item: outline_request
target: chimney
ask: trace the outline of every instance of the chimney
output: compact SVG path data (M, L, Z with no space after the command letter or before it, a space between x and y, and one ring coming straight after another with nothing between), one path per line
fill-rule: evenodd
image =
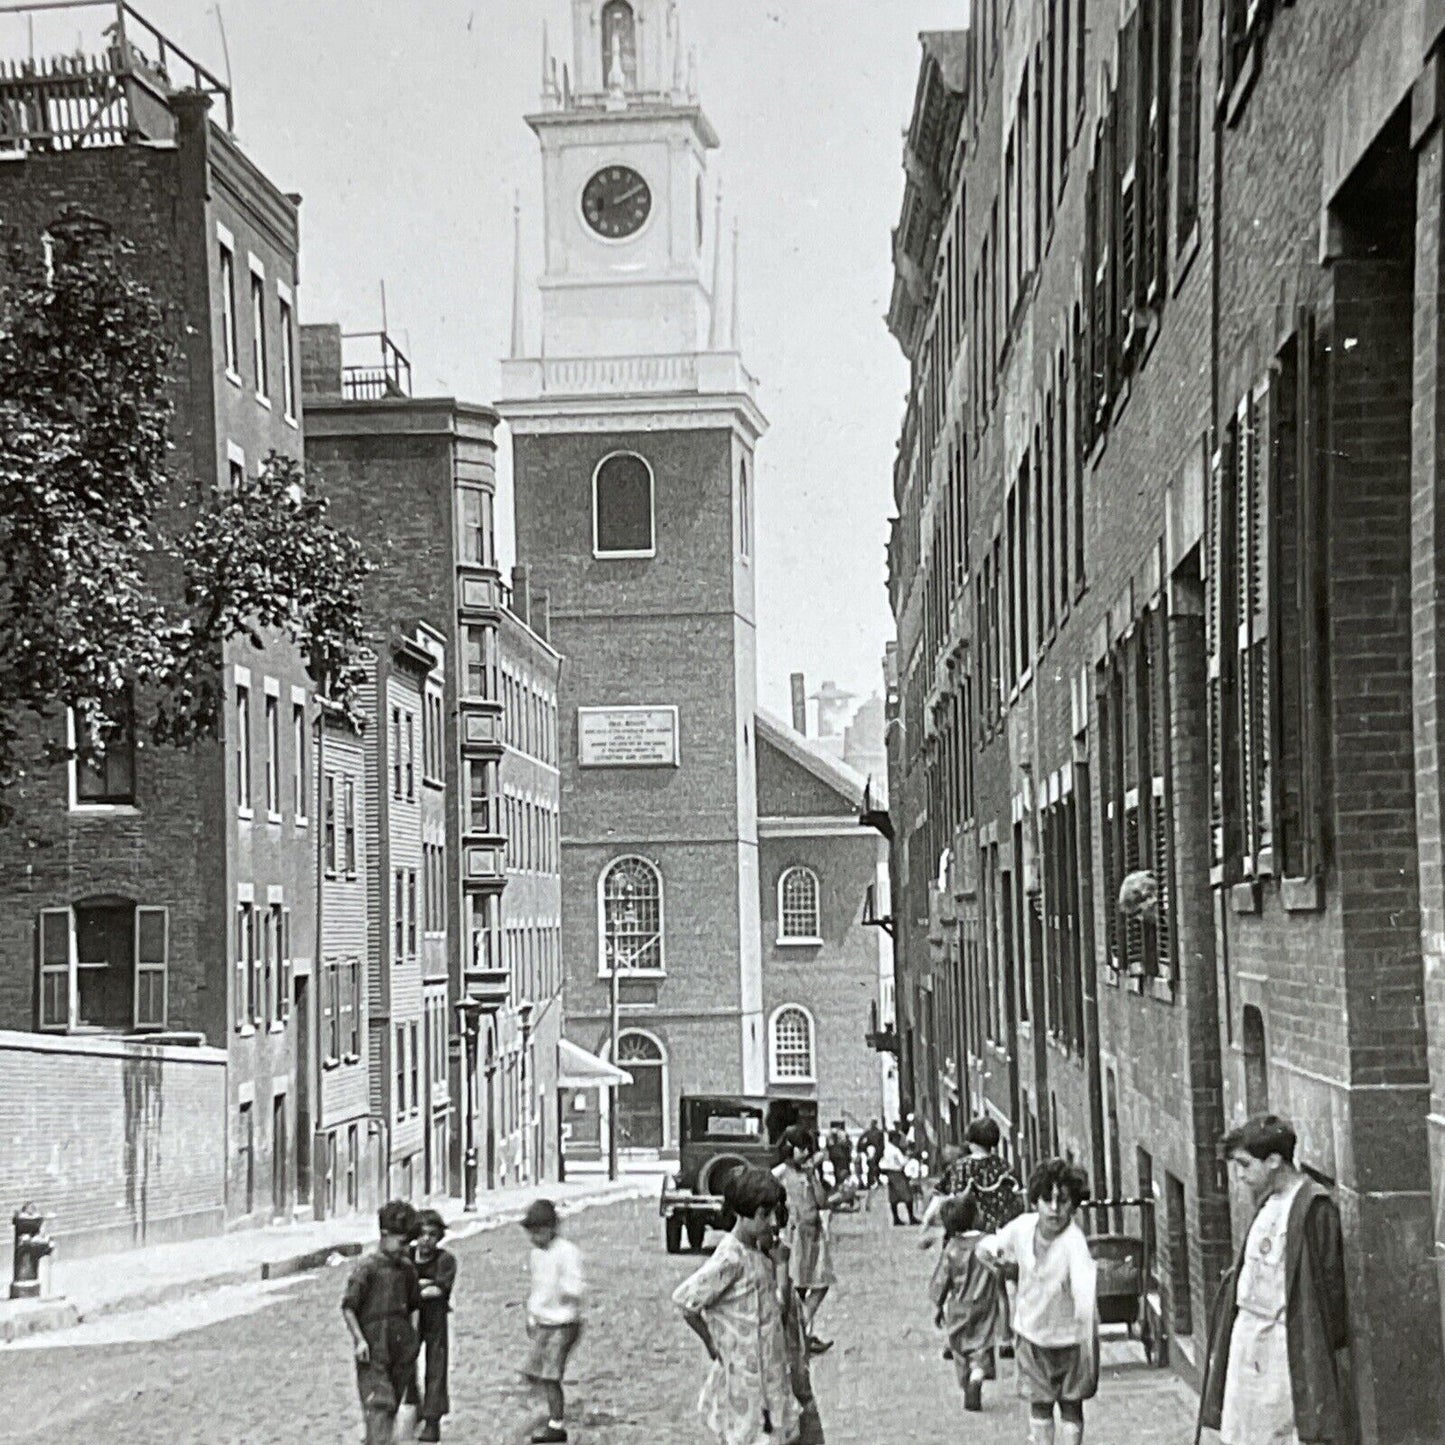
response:
M342 395L342 335L340 324L327 323L323 324L308 324L300 326L301 383L303 397L338 397Z
M807 732L807 706L805 676L802 672L794 672L790 678L792 725L795 731L806 736Z
M524 624L531 626L530 568L524 563L515 563L512 572L512 611Z

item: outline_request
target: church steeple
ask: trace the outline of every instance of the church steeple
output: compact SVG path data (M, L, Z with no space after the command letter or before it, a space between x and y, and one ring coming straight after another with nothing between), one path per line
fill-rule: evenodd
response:
M601 105L612 109L652 104L680 104L688 99L684 80L685 58L677 0L573 0L573 28L572 103L583 108ZM543 99L554 101L554 94L547 90Z

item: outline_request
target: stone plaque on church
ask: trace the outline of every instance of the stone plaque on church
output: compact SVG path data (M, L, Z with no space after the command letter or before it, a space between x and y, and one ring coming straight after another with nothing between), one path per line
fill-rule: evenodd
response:
M578 708L578 756L580 767L614 768L676 767L679 763L678 713L676 706L625 706L609 708Z

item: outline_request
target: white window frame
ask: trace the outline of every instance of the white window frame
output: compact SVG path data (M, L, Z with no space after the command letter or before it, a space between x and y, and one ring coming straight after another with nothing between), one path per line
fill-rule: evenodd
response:
M279 279L276 284L281 352L283 419L294 428L299 424L297 409L295 322L295 304L292 290Z
M227 445L227 472L225 480L226 489L235 489L236 485L234 472L239 469L241 484L244 485L246 474L246 455L244 449L236 443L228 440Z
M598 932L598 977L606 979L612 977L607 960L606 906L605 892L607 879L616 868L627 862L641 863L652 872L657 881L657 968L618 967L618 977L661 978L666 976L666 923L665 880L661 869L656 862L639 854L623 854L609 860L599 872L596 887L596 897Z
M309 748L306 694L304 689L293 686L291 690L293 748L292 770L293 820L298 828L309 826L308 772Z
M263 681L264 704L263 713L266 735L266 768L267 812L268 821L279 824L282 820L282 780L281 753L282 745L280 691L278 681L267 676Z
M619 449L608 453L598 461L592 476L592 547L594 559L607 560L650 559L657 556L656 482L655 473L650 462L639 453L626 449ZM598 483L601 471L611 460L625 457L639 460L647 471L649 486L649 531L652 544L648 549L625 550L602 550L599 545L598 524Z
M236 275L236 246L234 234L226 227L217 221L216 232L219 252L218 265L222 307L222 346L224 369L227 380L239 388L244 384L239 370L239 338L235 291Z
M250 311L252 328L252 362L254 393L257 403L269 410L271 406L269 387L269 350L266 331L266 276L264 264L254 253L248 253Z
M39 990L36 1004L38 1029L43 1032L65 1033L77 1031L78 983L77 918L74 905L41 909L37 919L38 934L37 938ZM166 906L135 904L132 920L132 998L131 1025L132 1029L165 1030L168 1019L169 910ZM141 961L142 915L158 916L162 924L160 960ZM48 919L63 927L66 941L66 960L64 964L45 963L46 925ZM143 975L159 976L160 1016L156 1018L141 1018L141 979ZM46 1017L45 1006L47 980L64 977L65 1020Z
M67 803L68 811L79 814L121 816L137 816L141 812L137 802L104 802L82 801L79 792L79 776L80 760L77 754L78 737L73 708L66 707L66 742L68 753L67 768L68 790ZM139 769L139 750L138 740L133 746L133 774ZM133 799L138 798L138 784L133 775Z
M821 934L821 912L822 896L821 883L818 873L811 867L799 864L787 867L780 873L777 884L777 944L781 947L818 947L823 941ZM787 881L795 875L804 875L811 879L813 890L813 931L808 934L791 934L786 931L785 894Z
M237 811L240 818L250 820L254 815L253 806L254 802L252 773L250 711L251 685L249 671L242 677L242 670L238 668L234 680L231 700L237 732L235 751L238 773Z
M801 1004L789 1002L778 1006L768 1018L768 1049L769 1079L773 1084L803 1085L816 1084L816 1025L812 1012ZM800 1014L807 1026L808 1054L808 1070L807 1074L783 1073L779 1068L778 1045L778 1025L783 1016L792 1013Z
M46 1032L68 1032L75 1028L78 992L76 931L73 910L67 907L41 909L38 919L38 939L39 993L37 999L37 1014L39 1030ZM46 964L46 923L47 919L63 922L67 946L65 964ZM47 979L64 977L65 1016L63 1020L47 1020L45 1005Z

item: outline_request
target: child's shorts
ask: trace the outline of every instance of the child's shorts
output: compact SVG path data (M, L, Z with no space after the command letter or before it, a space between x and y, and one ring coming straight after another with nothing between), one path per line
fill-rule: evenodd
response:
M1019 1335L1016 1341L1016 1356L1019 1395L1031 1404L1052 1404L1062 1401L1077 1402L1092 1398L1097 1390L1097 1353L1080 1344L1057 1347L1039 1346Z
M562 1325L537 1324L531 1332L531 1347L520 1372L528 1379L540 1382L560 1382L564 1380L567 1363L581 1333L580 1321Z

